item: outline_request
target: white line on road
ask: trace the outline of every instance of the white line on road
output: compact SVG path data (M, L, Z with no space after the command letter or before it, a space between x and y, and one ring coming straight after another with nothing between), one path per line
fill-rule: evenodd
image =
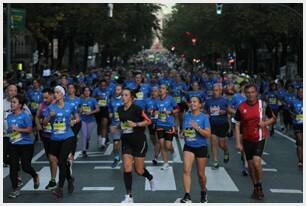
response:
M179 137L179 139L178 137L181 147L182 151L183 150L185 142L184 139Z
M106 160L102 161L96 160L89 161L91 160L86 161L76 160L78 161L73 161L73 164L91 164L106 163L113 163L113 160ZM33 162L33 164L46 164L50 162L48 161L35 161L37 162ZM148 164L153 164L151 160L146 160L145 163ZM178 162L168 161L168 163L176 163ZM163 163L163 161L158 161L158 163Z
M3 167L3 179L7 177L9 174L9 169L10 171L9 167L5 167L4 169Z
M261 163L262 165L266 165L266 163L262 158Z
M32 163L36 162L45 152L45 151L43 148L40 152L35 155L32 159Z
M282 193L297 194L302 194L304 193L300 190L290 189L271 189L269 190L273 193Z
M277 172L279 170L272 168L264 168L261 170L268 172Z
M112 143L110 144L109 145L106 150L105 153L105 155L111 155L111 154L113 150L113 144Z
M290 137L284 134L283 133L276 130L275 131L276 133L285 138L294 143L296 143L296 141Z
M94 169L105 169L118 170L116 169L120 170L121 167L116 166L118 167L113 168L109 166L95 166Z
M29 180L21 190L28 191L45 191L45 187L49 182L51 178L50 172L50 168L48 167L44 167L38 172L40 183L40 185L38 189L36 190L33 188L33 182L32 178ZM58 179L58 176L59 172L57 172L57 176L56 179Z
M263 155L269 155L269 153L265 152L263 152Z
M206 167L206 171L205 172L207 179L207 190L212 191L231 191L238 192L239 190L233 181L230 176L227 172L224 167L219 167L219 169L215 170L214 170L210 167Z
M85 191L113 191L114 189L114 187L83 187L82 190Z
M174 179L173 169L171 166L166 170L161 170L161 167L157 166L153 167L146 167L146 168L153 176L156 190L164 190L162 191L168 190L166 191L172 190L176 190L175 177ZM150 190L149 182L146 178L145 186L145 190L147 191Z
M173 154L173 162L182 163L182 160L180 155L178 146L176 138L175 138L173 142L174 153Z

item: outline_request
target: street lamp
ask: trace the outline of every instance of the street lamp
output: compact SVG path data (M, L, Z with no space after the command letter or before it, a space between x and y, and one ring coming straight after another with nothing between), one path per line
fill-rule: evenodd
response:
M108 15L111 19L113 16L113 5L114 4L110 3L108 5L109 10L108 11Z
M222 13L222 4L221 3L217 3L216 6L216 13L217 15L221 15Z

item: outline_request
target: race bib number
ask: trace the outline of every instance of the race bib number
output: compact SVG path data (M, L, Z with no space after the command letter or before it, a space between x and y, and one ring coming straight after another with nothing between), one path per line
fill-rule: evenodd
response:
M123 134L128 134L133 133L133 128L128 125L128 122L121 122L121 129Z
M115 121L119 121L119 114L120 113L116 112L115 111L114 116Z
M38 109L38 103L34 102L31 102L31 108L34 109Z
M98 101L100 102L98 102L100 106L107 106L107 101L104 99L100 100Z
M188 128L184 130L184 135L185 139L189 141L193 141L196 140L196 133L194 129L192 128Z
M12 143L15 143L21 140L22 140L22 138L21 133L14 131L10 134L10 136Z
M269 98L269 104L277 104L277 98L273 97L274 98Z
M164 113L159 113L158 115L158 119L163 122L166 122L167 118L167 115Z
M56 134L61 134L65 133L66 129L66 127L65 122L59 121L57 122L55 122L54 125L54 129Z
M303 114L298 114L297 116L296 114L296 119L298 123L303 123Z
M177 103L181 103L181 97L179 96L175 96L174 98L176 102Z
M90 106L86 105L83 105L82 108L83 112L91 112L91 110Z
M137 100L143 100L144 99L144 95L143 92L139 92L135 94L137 95L136 96Z
M49 122L48 121L47 125L44 126L44 132L49 132L49 134L52 130L51 123Z

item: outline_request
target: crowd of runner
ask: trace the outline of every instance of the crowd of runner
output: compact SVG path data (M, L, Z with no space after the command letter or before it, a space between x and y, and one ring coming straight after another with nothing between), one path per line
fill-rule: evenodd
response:
M98 147L104 150L109 142L114 142L112 167L117 167L119 162L123 162L124 181L126 192L123 202L133 202L132 189L132 173L133 167L138 175L149 179L151 190L155 190L154 176L145 168L144 161L148 147L147 138L154 149L154 154L151 158L154 165L158 165L158 157L162 157L161 170L167 170L170 164L168 160L176 155L172 144L173 138L184 138L183 158L184 162L183 179L185 195L176 202L191 202L190 188L191 184L191 170L194 159L197 163L197 172L200 182L201 202L208 202L207 198L205 168L210 157L213 169L218 169L220 164L229 164L230 160L229 146L226 141L228 137L235 137L236 149L241 153L241 175L250 176L254 187L252 198L263 199L261 160L266 138L274 135L277 119L280 130L296 139L297 149L297 165L303 167L303 81L298 76L293 80L272 79L264 75L249 75L242 73L213 71L202 68L189 69L182 67L172 68L146 65L140 68L134 69L120 67L92 69L75 75L57 72L47 77L34 77L24 81L15 81L8 76L4 78L4 165L10 167L10 176L13 192L8 196L13 199L20 195L20 189L23 183L20 177L20 169L32 176L35 190L39 187L39 177L31 163L36 142L42 141L49 162L51 178L46 188L58 197L62 197L65 180L67 180L69 193L74 192L74 178L72 174L72 165L77 147L80 143L83 158L87 158L93 128L97 125ZM223 154L223 163L218 158L218 146ZM59 180L55 178L59 171Z

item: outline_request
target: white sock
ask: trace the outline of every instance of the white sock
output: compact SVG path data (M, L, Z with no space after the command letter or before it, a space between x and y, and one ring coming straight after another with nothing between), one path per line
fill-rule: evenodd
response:
M106 139L107 138L103 137L102 136L101 145L105 145Z

